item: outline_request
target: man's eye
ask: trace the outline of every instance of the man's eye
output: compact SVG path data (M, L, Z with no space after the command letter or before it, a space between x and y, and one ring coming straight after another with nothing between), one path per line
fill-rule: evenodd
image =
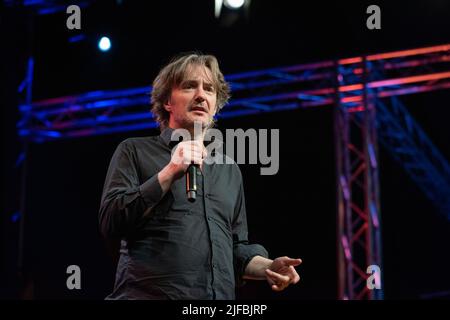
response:
M191 83L188 83L182 86L184 87L182 88L187 89L191 89L195 87L195 85Z

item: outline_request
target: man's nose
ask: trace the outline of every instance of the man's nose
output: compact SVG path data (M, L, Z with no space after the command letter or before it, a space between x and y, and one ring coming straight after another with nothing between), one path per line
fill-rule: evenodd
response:
M206 100L205 92L201 86L199 86L196 91L196 94L194 100L197 102L202 102Z

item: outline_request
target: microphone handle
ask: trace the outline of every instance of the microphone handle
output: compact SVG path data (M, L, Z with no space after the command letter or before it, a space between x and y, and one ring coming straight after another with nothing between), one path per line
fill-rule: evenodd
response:
M197 193L197 170L199 169L199 165L197 164L190 164L186 172L186 189L187 197L188 201L193 202L195 202Z

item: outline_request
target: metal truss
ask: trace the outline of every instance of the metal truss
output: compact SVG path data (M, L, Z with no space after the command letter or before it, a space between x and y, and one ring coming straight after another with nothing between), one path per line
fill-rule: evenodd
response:
M388 150L390 155L406 170L410 177L429 199L439 210L443 215L450 219L450 167L447 161L407 111L405 107L397 97L394 96L386 101L378 99L377 104L378 133L380 141L384 147Z
M335 122L337 169L339 299L380 299L384 296L382 290L369 290L366 285L366 268L370 265L382 266L381 255L381 220L379 206L379 195L377 145L377 130L383 144L396 160L404 164L406 170L434 204L450 218L449 200L450 196L448 163L433 145L396 97L404 95L450 88L450 44L385 53L243 73L226 76L231 85L233 98L218 117L223 118L302 108L335 105ZM19 135L28 141L41 142L153 128L157 126L149 110L149 100L150 86L122 90L89 92L85 94L45 100L21 105L22 120L18 124Z
M381 274L376 274L376 279L381 285L381 289L371 289L367 284L367 268L374 265L382 270L381 218L380 214L377 145L377 131L391 155L402 164L413 179L436 206L450 218L450 191L448 163L435 147L401 104L397 95L448 88L447 72L431 73L433 64L437 61L444 63L438 68L448 68L448 47L441 56L429 55L431 47L395 53L377 55L345 60L337 65L335 123L335 131L337 163L338 241L338 294L340 299L383 299L383 292ZM385 104L384 100L393 101L389 107ZM351 88L346 91L341 88Z
M145 129L157 127L149 110L149 99L150 87L140 87L122 90L96 91L74 96L69 96L45 100L19 106L23 119L18 123L19 135L37 142ZM333 83L335 75L335 61L323 62L264 70L231 75L225 78L231 83L233 98L219 116L223 118L292 109L316 107L335 103L335 89ZM367 83L367 88L375 91L378 98L450 88L449 45L440 46L367 56L368 65L368 73L381 72L387 76L383 79ZM357 81L363 69L351 67L362 61L361 57L339 60L338 64L346 68L351 74L344 74L348 79L353 74L354 80L339 87L339 92L343 94L342 103L355 106L362 101L363 84ZM447 70L443 72L433 72L432 68L441 70L444 64Z
M336 107L334 111L335 121L335 133L337 188L337 209L338 277L338 295L340 299L383 299L383 289L370 289L367 285L368 274L366 273L368 266L376 266L381 269L382 265L381 244L381 219L380 214L377 145L375 95L367 88L368 78L367 68L370 64L364 59L351 65L337 65ZM363 87L361 92L355 92L353 96L343 93L339 88L355 81L362 83ZM349 104L344 101L355 98L359 101ZM376 280L381 285L381 274L376 274ZM363 70L355 74L354 70Z

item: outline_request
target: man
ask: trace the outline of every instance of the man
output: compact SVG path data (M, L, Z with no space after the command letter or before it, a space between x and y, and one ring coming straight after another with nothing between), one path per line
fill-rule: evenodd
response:
M106 238L121 239L121 246L114 290L106 299L235 299L235 285L242 285L246 279L266 279L274 291L280 291L300 280L295 268L302 260L283 257L271 260L263 246L248 243L244 192L241 173L237 164L221 164L205 162L208 156L203 141L204 135L213 124L213 117L226 103L229 97L229 86L225 81L215 57L209 55L187 54L174 60L160 71L153 84L152 99L152 111L160 125L161 134L155 137L133 138L123 141L113 155L106 178L99 215L100 229ZM198 189L196 202L187 201L185 173L191 163L199 166L197 178ZM201 134L194 138L177 143L170 138L175 130L185 129L194 135L194 124L201 124Z

